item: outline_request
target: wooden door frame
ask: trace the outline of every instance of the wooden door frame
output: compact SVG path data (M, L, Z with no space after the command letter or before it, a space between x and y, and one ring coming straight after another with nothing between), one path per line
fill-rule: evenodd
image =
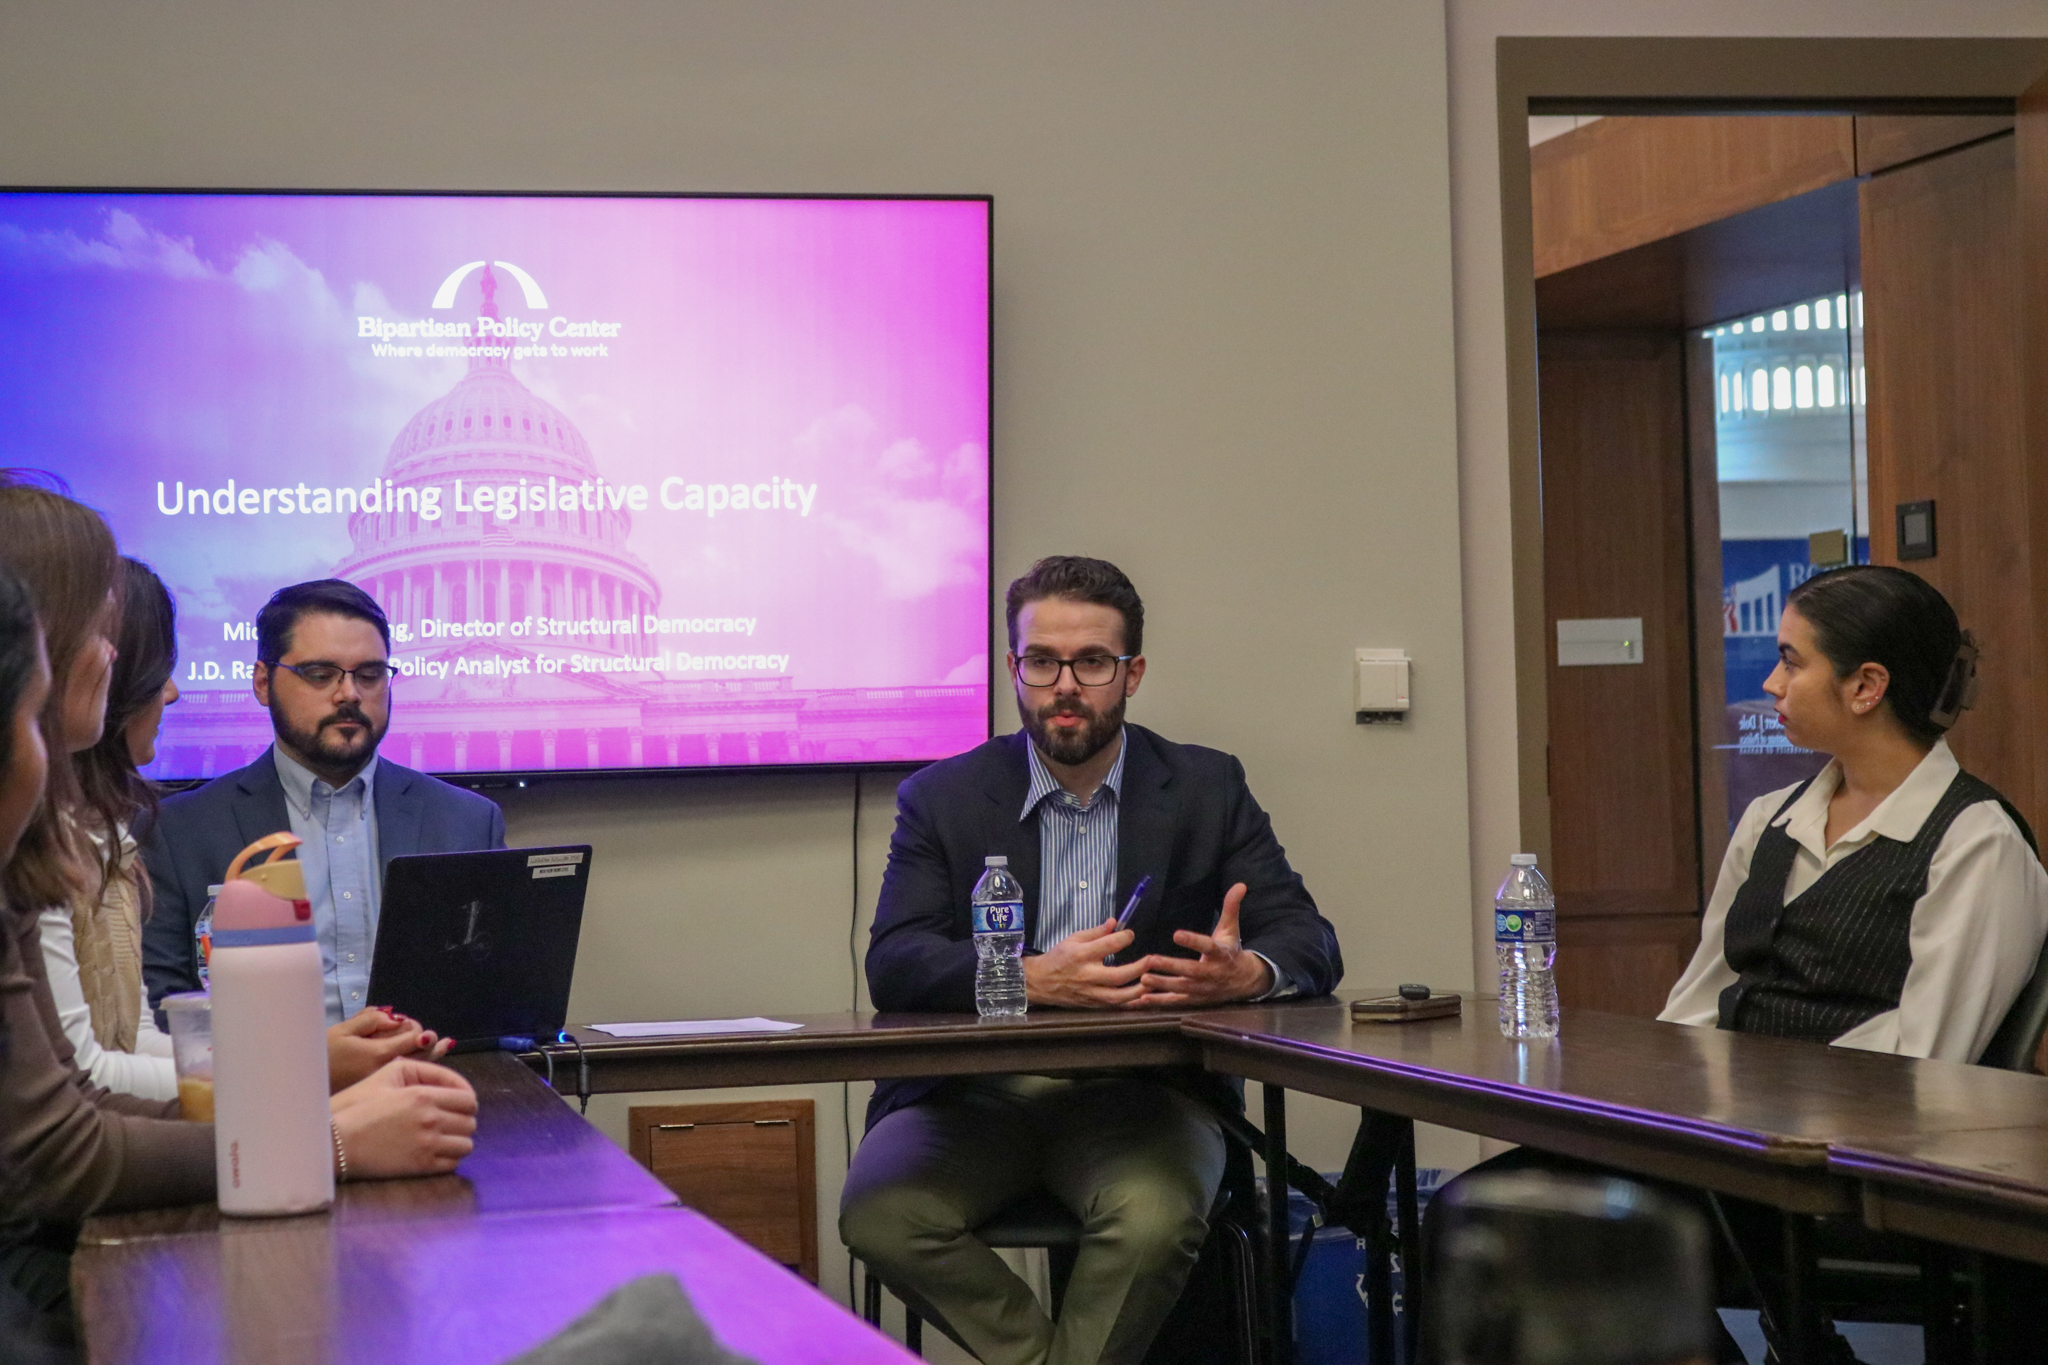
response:
M1506 351L1520 847L1551 858L1547 754L1549 739L1537 375L1536 294L1527 118L1532 114L1763 113L1971 113L2020 115L2022 269L2030 296L2048 289L2048 39L1995 38L1907 39L1500 38L1495 42ZM2037 478L2048 492L2048 382L2029 386L2026 437ZM2048 376L2048 317L2028 318L2028 373ZM2048 576L2048 556L2036 554L2036 576ZM2039 601L2048 601L2048 581L2032 585Z

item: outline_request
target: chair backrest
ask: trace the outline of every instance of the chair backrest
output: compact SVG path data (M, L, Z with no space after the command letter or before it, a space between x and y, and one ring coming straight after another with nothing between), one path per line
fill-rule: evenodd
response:
M2029 1072L2034 1070L2034 1058L2044 1032L2048 1030L2048 944L2044 944L2034 970L1978 1060L1978 1064L2007 1070Z

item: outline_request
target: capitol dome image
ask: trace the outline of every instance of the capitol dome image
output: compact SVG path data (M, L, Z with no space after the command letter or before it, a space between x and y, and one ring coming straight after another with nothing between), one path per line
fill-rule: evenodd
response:
M378 467L379 505L347 514L348 549L326 573L358 583L384 607L392 630L392 724L380 752L404 765L449 775L896 761L932 758L935 734L955 753L987 735L987 690L983 685L799 688L788 674L691 672L688 657L718 650L717 639L651 635L637 628L649 616L688 617L692 603L667 602L658 574L631 547L636 515L597 497L606 462L570 417L527 387L504 356L470 355L461 378L403 422ZM210 777L251 762L270 744L270 721L244 686L191 689L158 760L164 771ZM509 518L476 506L476 493L488 485L493 504L503 490L541 490ZM479 276L483 317L499 317L496 281L488 265Z
M983 691L976 687L797 690L789 677L674 678L643 668L615 673L543 671L542 660L570 652L627 662L656 656L663 641L614 627L661 611L662 587L628 545L634 515L578 494L578 510L522 510L511 520L458 507L444 492L437 520L412 510L359 512L349 522L351 550L332 572L361 585L384 607L393 627L393 656L405 672L394 681L392 726L382 751L406 765L446 774L868 761L908 757L934 706L953 713L970 744L983 725ZM394 437L381 476L395 488L513 487L596 488L604 469L576 424L516 378L506 358L477 356L450 391L421 408ZM496 318L495 282L488 265L482 273L483 313ZM532 623L545 620L557 629L542 637Z

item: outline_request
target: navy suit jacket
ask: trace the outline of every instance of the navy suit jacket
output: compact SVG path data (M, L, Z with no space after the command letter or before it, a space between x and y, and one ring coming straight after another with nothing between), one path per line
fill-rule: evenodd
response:
M153 909L143 935L144 978L152 1005L166 994L200 989L192 923L206 903L207 886L219 883L235 856L258 837L292 828L273 750L266 749L254 762L198 788L169 797L139 840L153 888ZM373 803L377 818L380 862L399 856L494 849L505 846L503 815L497 804L486 798L380 757L374 779Z
M1212 931L1230 885L1244 881L1248 889L1240 911L1241 942L1271 960L1303 996L1334 990L1344 970L1335 934L1288 863L1267 816L1251 795L1239 760L1216 750L1173 743L1142 727L1126 724L1123 783L1118 802L1117 904L1121 906L1142 876L1153 881L1129 922L1138 937L1130 953L1196 956L1172 940L1174 930ZM1026 735L1017 732L924 768L899 786L897 821L866 962L871 997L878 1011L973 1012L974 955L969 916L971 893L989 854L1004 854L1023 887L1028 943L1037 929L1041 843L1038 816L1019 820L1030 782ZM930 1092L939 1082L925 1077L878 1081L868 1124ZM1235 1104L1239 1093L1220 1078L1193 1071L1179 1081Z

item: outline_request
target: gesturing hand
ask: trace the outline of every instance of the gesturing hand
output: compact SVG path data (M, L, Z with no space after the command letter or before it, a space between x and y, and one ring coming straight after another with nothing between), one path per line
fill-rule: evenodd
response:
M374 1073L396 1058L416 1056L435 1061L446 1053L453 1040L443 1040L413 1020L378 1006L364 1010L327 1030L330 1091L339 1092Z
M1228 890L1214 931L1207 936L1187 930L1175 931L1174 942L1201 954L1193 959L1154 955L1142 960L1143 973L1139 980L1142 993L1131 1002L1141 1007L1172 1007L1223 1003L1257 997L1272 987L1272 971L1264 959L1240 946L1239 911L1248 889L1244 883L1237 883Z
M1120 1007L1134 1002L1143 992L1137 981L1146 966L1144 959L1121 966L1105 966L1104 959L1129 946L1135 939L1134 931L1117 929L1114 920L1106 920L1102 925L1076 932L1041 954L1024 958L1023 965L1028 1003L1083 1008Z

